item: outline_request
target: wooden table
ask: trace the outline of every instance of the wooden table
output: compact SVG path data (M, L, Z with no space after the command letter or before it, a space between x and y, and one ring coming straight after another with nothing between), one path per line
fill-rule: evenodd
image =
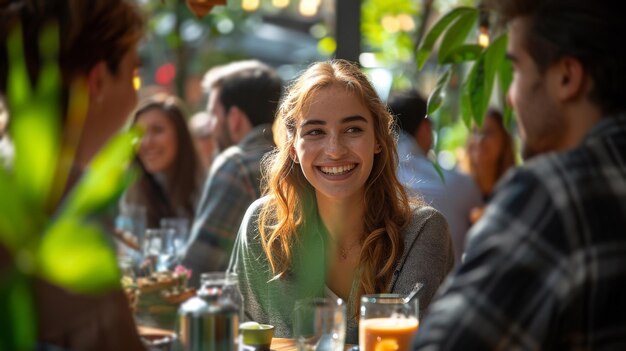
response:
M280 338L274 338L273 337L272 342L270 347L271 351L296 351L297 349L296 343L294 339ZM356 345L346 344L344 348L345 351L349 350Z
M273 338L272 342L270 347L271 351L297 351L297 347L296 343L294 339L284 338ZM166 330L152 327L138 326L138 330L140 335L145 336L150 336L154 338L169 336L174 332L170 330ZM351 349L354 345L347 344L345 347L345 351Z

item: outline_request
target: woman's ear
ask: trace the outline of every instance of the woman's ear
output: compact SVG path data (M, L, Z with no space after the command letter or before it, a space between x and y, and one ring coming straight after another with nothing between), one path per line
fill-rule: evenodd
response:
M382 148L380 144L378 143L376 143L375 152L373 153L378 154L382 151Z
M289 153L292 160L295 164L299 164L299 160L297 156L296 152L293 146L292 146Z

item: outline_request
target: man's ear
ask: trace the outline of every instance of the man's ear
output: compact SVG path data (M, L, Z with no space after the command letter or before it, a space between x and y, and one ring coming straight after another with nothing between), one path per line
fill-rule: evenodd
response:
M89 70L87 79L88 81L89 96L90 100L97 103L102 101L104 91L106 76L108 72L108 68L105 61L100 61L96 64Z
M252 126L248 118L247 114L238 107L234 105L228 110L226 119L228 124L229 131L234 138L237 142L245 137L252 128Z
M572 57L564 57L557 63L558 75L558 96L562 101L566 101L586 93L586 77L584 69L581 62L579 60Z

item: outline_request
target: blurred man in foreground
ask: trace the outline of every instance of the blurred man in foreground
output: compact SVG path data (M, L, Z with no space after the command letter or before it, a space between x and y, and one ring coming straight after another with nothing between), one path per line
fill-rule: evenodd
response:
M510 24L508 56L514 66L514 79L509 92L510 101L517 113L526 164L508 175L500 185L484 216L471 230L464 263L444 286L439 297L420 327L414 349L441 350L626 350L626 301L621 297L626 276L626 104L623 87L626 82L626 47L613 39L626 31L620 1L556 0L552 1L502 0L496 3L500 13Z

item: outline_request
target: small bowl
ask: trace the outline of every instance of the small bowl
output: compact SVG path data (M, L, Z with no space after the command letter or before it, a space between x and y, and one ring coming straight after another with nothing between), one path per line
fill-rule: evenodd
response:
M253 346L257 350L269 350L273 336L274 332L274 326L265 324L261 324L254 322L247 322L241 324L239 329L242 336L242 341L244 345Z

